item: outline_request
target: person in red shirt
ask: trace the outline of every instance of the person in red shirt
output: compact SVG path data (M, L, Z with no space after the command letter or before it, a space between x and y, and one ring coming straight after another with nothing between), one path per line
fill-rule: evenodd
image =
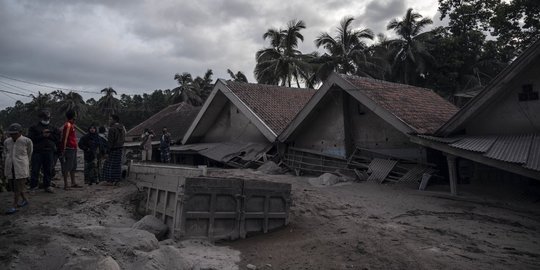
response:
M76 182L75 177L75 173L77 165L77 139L75 125L75 113L73 110L69 110L65 113L67 120L64 124L62 133L62 137L60 149L61 157L61 164L64 182L64 189L67 190L69 189L68 182L68 173L71 179L71 188L82 188Z

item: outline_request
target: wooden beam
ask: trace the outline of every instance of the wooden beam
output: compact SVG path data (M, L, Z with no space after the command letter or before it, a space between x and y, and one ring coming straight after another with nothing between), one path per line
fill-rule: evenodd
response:
M480 153L465 150L452 147L446 144L432 141L415 136L411 136L411 141L420 145L444 152L445 153L460 157L489 166L507 171L527 177L538 180L540 180L540 172L528 169L519 165L489 158L484 156Z
M446 158L447 156L447 161L449 173L449 178L451 195L456 196L457 196L458 192L457 191L457 177L458 179L457 173L456 160L456 156L447 153Z

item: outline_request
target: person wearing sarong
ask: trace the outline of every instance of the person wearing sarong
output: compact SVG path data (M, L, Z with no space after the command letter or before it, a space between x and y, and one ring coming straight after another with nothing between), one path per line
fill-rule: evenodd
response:
M166 127L163 127L162 132L162 134L160 138L160 148L161 162L164 163L170 163L170 154L171 136Z
M98 179L98 182L104 181L103 178L103 167L104 161L106 158L108 141L107 140L107 135L106 133L107 131L105 126L100 126L98 130L99 139L100 145L98 154L97 159Z
M87 185L91 185L97 183L98 179L98 168L97 163L100 145L100 138L97 132L97 128L95 125L91 125L88 129L86 134L80 139L78 145L80 149L84 151L84 180Z
M125 138L126 131L124 126L118 122L120 121L118 115L111 115L109 121L110 125L107 138L108 142L107 149L107 154L105 162L104 162L102 174L103 174L103 180L110 184L116 184L121 178L122 173L121 170L121 166L123 151L123 146Z

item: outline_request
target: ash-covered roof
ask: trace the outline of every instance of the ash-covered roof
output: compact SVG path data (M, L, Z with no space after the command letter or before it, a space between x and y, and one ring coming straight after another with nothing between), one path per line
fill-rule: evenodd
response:
M281 133L315 93L314 89L293 88L271 85L244 83L229 81L226 82L228 88L243 102L277 135Z
M355 91L359 91L377 104L402 121L414 129L418 134L432 134L455 114L458 110L458 108L437 94L433 90L413 86L383 81L369 78L346 75L339 75L344 79L354 86L354 89L344 89L350 94L354 96Z
M143 133L145 128L153 129L156 134L161 134L162 127L166 126L174 141L181 140L200 110L200 107L195 107L186 103L182 102L176 104L170 105L136 126L127 132L126 136L139 136Z

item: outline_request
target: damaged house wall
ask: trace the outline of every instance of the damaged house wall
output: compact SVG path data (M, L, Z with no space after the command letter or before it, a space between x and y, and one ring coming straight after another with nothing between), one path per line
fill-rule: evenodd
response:
M306 120L298 130L292 145L295 147L314 150L318 151L322 153L335 155L345 157L345 136L343 114L343 95L342 91L330 91L323 99L318 107L313 110Z
M229 101L228 101L221 111L212 125L207 131L200 141L202 143L210 143L227 141L240 142L256 142L265 143L269 141L267 139L258 129L245 115L240 112L240 110Z
M355 147L369 149L388 155L392 155L401 158L425 162L426 157L425 149L411 142L408 136L397 129L340 88L335 85L321 100L310 113L306 119L295 131L286 145L298 148L313 150L321 153L344 157L348 157L353 152Z
M352 139L353 146L359 148L372 149L380 153L389 155L401 158L415 160L425 162L425 150L414 143L410 142L409 136L400 131L358 101L345 93L348 112L344 115L350 122L349 128Z

